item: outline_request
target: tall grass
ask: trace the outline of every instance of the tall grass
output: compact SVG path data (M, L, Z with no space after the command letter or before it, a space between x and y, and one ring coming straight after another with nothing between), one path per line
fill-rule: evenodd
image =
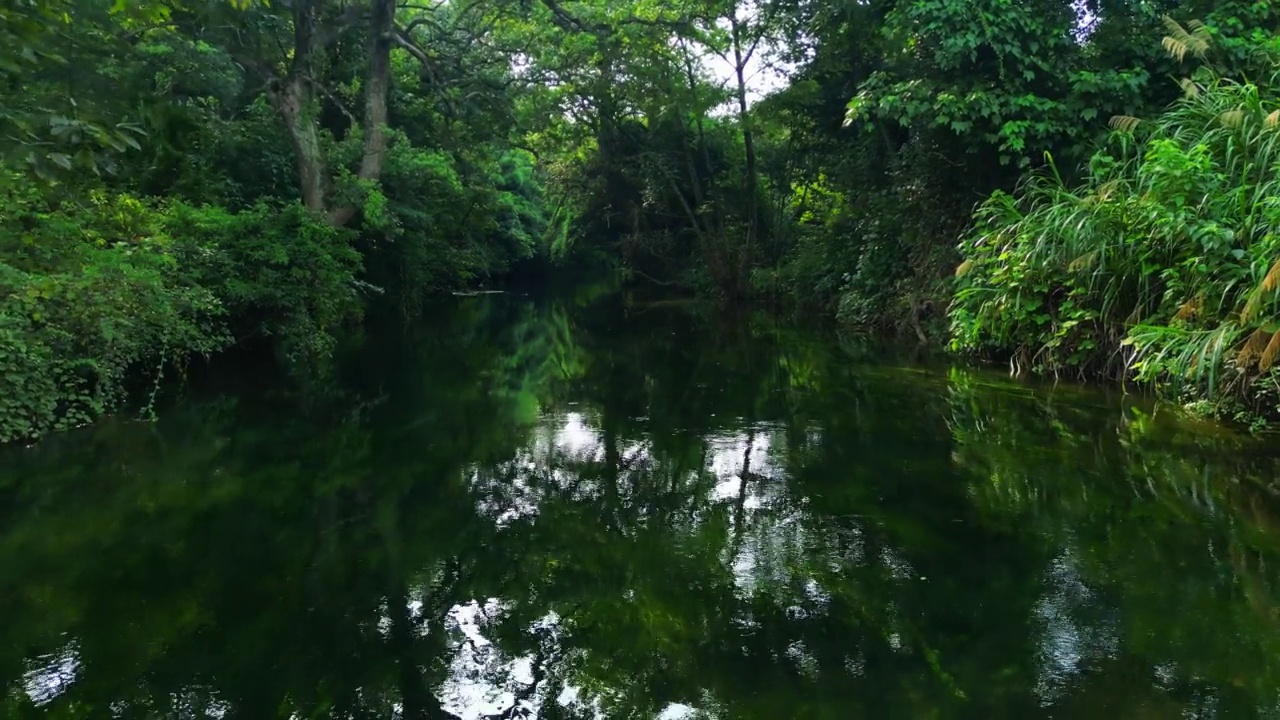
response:
M1161 116L1150 120L1116 118L1107 144L1092 158L1083 184L1068 188L1054 169L1027 179L1015 195L997 193L978 210L974 232L962 242L957 292L950 311L954 350L1009 357L1015 367L1061 373L1126 375L1195 390L1205 395L1259 398L1261 387L1280 387L1271 376L1280 362L1280 318L1276 301L1280 285L1280 103L1273 73L1264 82L1233 80L1205 66L1181 83L1185 95ZM1200 36L1193 32L1169 36L1180 43Z

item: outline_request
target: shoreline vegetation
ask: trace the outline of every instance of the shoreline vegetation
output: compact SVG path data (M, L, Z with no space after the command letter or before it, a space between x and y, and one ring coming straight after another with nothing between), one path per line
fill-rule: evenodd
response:
M1280 416L1280 96L1280 8L1257 2L885 0L849 5L816 0L624 0L479 0L426 4L381 0L19 0L0 10L0 442L29 441L132 405L150 408L160 385L182 374L189 361L244 344L259 345L298 372L326 361L340 338L369 313L415 318L432 297L486 292L506 284L601 281L836 319L861 333L893 333L966 359L1049 376L1137 381L1195 412L1259 429Z

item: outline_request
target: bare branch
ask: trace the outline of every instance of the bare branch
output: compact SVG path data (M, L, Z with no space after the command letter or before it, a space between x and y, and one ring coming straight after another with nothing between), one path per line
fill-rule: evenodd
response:
M756 26L755 38L744 56L744 62L749 61L753 55L766 34L766 30L776 15L780 4L777 0L773 0L766 7L767 12L763 18L758 20Z

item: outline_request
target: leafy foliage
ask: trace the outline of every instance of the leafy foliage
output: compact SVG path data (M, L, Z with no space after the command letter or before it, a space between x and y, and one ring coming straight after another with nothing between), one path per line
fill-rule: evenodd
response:
M400 50L391 68L396 89L386 95L397 129L373 126L376 102L355 113L378 55L359 39L375 19L316 1L287 6L219 0L176 4L79 0L37 3L23 1L0 10L0 87L0 155L5 203L0 223L6 401L0 440L35 437L48 430L79 424L122 407L130 388L147 388L192 355L206 355L234 343L265 344L296 369L325 360L337 344L339 330L362 315L366 298L386 294L411 315L429 294L485 281L544 251L553 225L543 214L542 174L525 152L511 148L512 102L500 86L511 70L476 72L505 54L473 44L491 17L468 17L449 7L399 22L405 48L438 40L456 54L451 68ZM368 171L370 132L385 136L386 173ZM308 163L320 170L321 206L302 202ZM324 32L311 46L294 30L314 20ZM303 93L286 100L288 86Z
M1083 184L1072 188L1052 172L1032 178L1016 197L998 193L981 208L974 234L963 243L960 286L951 315L956 349L1013 356L1018 364L1057 371L1131 373L1141 379L1182 384L1203 395L1247 397L1257 410L1274 414L1271 373L1280 352L1280 318L1277 306L1280 212L1276 190L1280 105L1269 83L1233 81L1205 68L1183 83L1186 94L1174 107L1151 121L1120 120L1107 148L1094 156ZM1196 39L1176 26L1165 47L1178 56Z
M157 381L164 365L194 353L207 354L224 346L228 339L220 324L225 308L214 293L184 278L175 241L166 233L156 208L127 195L94 193L86 200L54 203L10 172L0 182L3 211L0 215L0 355L0 441L29 438L49 430L81 424L115 408L124 396L128 371L139 366L155 368Z
M361 258L351 243L351 234L324 223L294 203L278 207L263 203L237 214L210 206L196 207L178 203L169 207L161 221L169 233L181 239L177 247L178 260L189 282L211 292L230 315L235 337L240 340L255 336L268 337L289 362L297 363L325 358L337 344L336 332L361 315L361 293L366 286L355 279L361 270Z
M435 294L565 275L690 291L739 303L757 298L830 313L851 324L908 332L927 344L944 332L956 246L983 197L1013 191L1026 173L1061 173L1063 188L1107 178L1081 171L1115 116L1118 130L1174 143L1114 150L1109 171L1141 176L1146 150L1159 151L1149 167L1190 174L1247 171L1234 149L1197 155L1195 141L1141 127L1179 94L1174 86L1153 80L1208 61L1225 77L1253 78L1263 105L1277 12L1265 3L1012 0L889 0L844 4L807 0L560 1L453 3L213 0L17 0L0 9L0 165L17 217L58 216L65 234L39 242L38 254L16 240L0 252L9 286L76 285L76 277L119 274L130 296L152 303L104 369L61 375L110 378L75 423L111 408L127 383L160 364L241 341L262 341L298 369L331 353L342 327L370 307L414 318ZM14 308L6 325L15 368L40 389L41 418L66 415L41 370L59 343L105 359L91 323L59 317L60 339L17 344L46 330ZM1021 329L961 343L1033 347L1027 363L1092 371L1115 365L1088 356L1111 340L1062 336L1063 352L1039 353L1044 341ZM1260 373L1267 319L1243 319L1223 343ZM1175 357L1172 330L1132 336L1146 377L1171 375L1153 359ZM1107 337L1121 338L1110 304L1071 327L1105 324ZM127 307L107 297L79 313L123 315ZM1223 82L1201 79L1211 97L1231 95ZM1264 282L1253 266L1232 288ZM1203 24L1165 22L1163 12L1203 19ZM1173 293L1174 278L1160 278L1150 293ZM1019 203L996 199L980 218L991 229L998 203ZM1220 327L1186 326L1203 341ZM18 239L33 228L11 222L6 232ZM1176 281L1198 293L1197 279L1183 273ZM1134 42L1161 31L1165 44ZM1183 193L1216 192L1208 181ZM13 427L51 427L20 418Z

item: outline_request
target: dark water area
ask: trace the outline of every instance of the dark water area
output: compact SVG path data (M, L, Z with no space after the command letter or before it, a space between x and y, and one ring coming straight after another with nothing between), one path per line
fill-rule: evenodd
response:
M1183 420L1133 398L1080 387L1014 384L1000 374L885 360L897 354L755 314L731 322L686 303L628 304L619 297L548 300L492 295L441 302L410 327L376 325L307 389L230 365L186 390L152 423L118 420L0 452L0 714L14 718L749 718L914 719L1280 718L1280 500L1275 494L1278 446Z

